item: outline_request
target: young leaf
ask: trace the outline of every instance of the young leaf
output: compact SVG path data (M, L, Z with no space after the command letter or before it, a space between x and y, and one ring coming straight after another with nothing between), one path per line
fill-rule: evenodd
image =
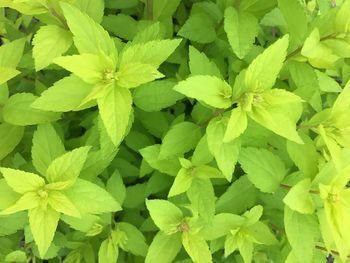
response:
M100 82L105 83L114 80L114 71L115 69L112 61L107 57L100 55L89 54L85 54L68 56L59 57L54 59L53 62L73 73L87 83L91 84L95 84Z
M157 70L155 66L148 64L134 63L130 63L123 66L125 67L120 68L118 72L116 73L117 85L121 87L128 88L134 88L139 86L139 85L147 83L152 81L156 79L164 77L164 75Z
M148 247L145 238L140 230L133 225L128 223L123 222L119 222L121 223L118 223L118 229L125 233L127 237L127 240L125 244L123 244L123 249L127 251L130 251L132 254L141 256L145 257L147 253Z
M35 63L35 67L36 71L38 71L46 67L52 63L53 59L60 56L68 50L72 43L72 36L70 32L63 29L55 25L48 25L46 26L42 26L37 32L34 36L33 41L33 55Z
M234 170L238 157L241 145L240 140L234 140L227 143L223 142L224 137L226 128L226 126L223 119L219 118L214 118L209 124L206 129L208 146L210 151L213 155L216 161L219 168L223 173L223 174L228 181L231 181Z
M8 185L16 192L22 194L29 192L38 190L45 185L45 183L44 179L39 176L35 174L22 171L9 168L0 168L0 170Z
M58 223L59 217L59 213L54 210L48 206L46 209L39 206L39 207L31 209L28 214L30 227L35 242L38 248L40 256L44 257L53 240Z
M126 134L127 128L129 124L130 115L132 110L132 99L130 91L125 88L111 86L105 96L99 99L98 100L99 112L104 125L106 129L107 133L115 146L118 146L121 141Z
M93 89L93 85L87 83L82 80L75 75L71 75L62 79L58 81L51 87L43 92L40 97L35 100L31 105L33 108L47 111L60 112L65 112L77 110L82 109L79 107L87 96L91 93Z
M284 37L278 40L266 49L265 49L263 53L256 57L253 61L248 67L245 76L245 85L250 89L269 89L273 86L280 71L287 54L287 50L289 43L289 38L287 34Z
M284 164L280 158L269 151L265 149L252 148L250 147L241 150L239 157L239 162L241 165L243 170L246 172L249 179L257 188L264 192L274 192L278 189L281 182L286 174L286 169Z
M73 150L73 151L68 152L53 160L49 166L46 172L46 176L49 182L53 183L58 182L71 181L69 182L74 183L80 173L87 158L88 153L91 147L86 145L85 147L81 147Z
M32 192L27 192L22 195L14 204L8 207L0 212L0 215L7 215L16 213L20 211L23 211L37 208L40 204L40 198L37 192L31 191Z
M107 191L93 183L83 180L78 178L74 185L64 190L64 192L67 197L75 206L81 213L98 214L109 212L115 212L121 210L120 206L117 202Z
M102 26L97 23L87 15L83 13L77 8L73 6L63 2L62 1L61 6L68 25L74 37L73 36L74 43L80 53L86 53L99 54L102 52L114 61L117 59L117 51L114 43Z
M149 248L148 252L146 256L145 263L157 263L159 262L168 263L172 263L178 253L179 253L182 246L180 233L169 235L166 234L161 231L159 231L154 238Z
M101 263L114 263L117 261L119 253L118 248L111 238L105 239L107 240L102 241L101 245L99 249L98 256L98 262Z
M146 205L152 219L159 229L165 232L176 232L178 226L181 222L183 218L183 215L181 210L173 204L171 202L164 200L146 200Z
M231 112L230 119L229 119L223 140L224 144L232 141L241 135L246 130L248 123L247 116L245 112L243 111L241 107L236 107L238 108L234 108Z
M179 45L181 41L180 39L175 39L171 40L167 39L168 40L155 40L136 44L126 47L121 56L119 67L122 68L130 63L134 63L149 64L157 68L172 54Z
M191 186L193 179L193 177L189 174L190 172L186 169L182 169L181 168L176 176L168 195L168 197L172 197L173 196L178 195L187 191Z
M197 76L190 77L185 80L178 83L173 89L177 91L187 96L187 97L194 98L211 106L217 108L229 108L231 105L232 88L224 81L215 76L203 75L199 75Z
M258 21L255 16L247 12L241 10L237 11L234 7L228 7L225 11L224 28L233 51L237 56L238 58L242 59L246 56L253 46L256 37L258 33Z
M47 174L46 173L47 169L53 160L65 153L65 149L60 137L59 137L54 128L51 124L43 124L39 125L33 136L32 151L32 160L33 164L37 171L43 175Z
M182 236L182 242L183 246L193 261L193 262L210 263L212 262L212 256L208 245L204 239L198 234L193 234L185 232Z
M65 214L69 216L78 217L80 217L80 213L74 205L64 194L59 191L50 191L49 193L48 200L48 204L56 211Z

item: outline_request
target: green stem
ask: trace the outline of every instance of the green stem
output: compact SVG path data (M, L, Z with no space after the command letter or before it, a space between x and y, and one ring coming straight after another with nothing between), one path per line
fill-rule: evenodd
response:
M147 0L146 4L147 6L147 17L149 20L153 20L153 0Z
M292 188L293 186L288 185L286 184L282 184L281 182L280 186L281 188L288 189L288 190ZM309 193L318 195L321 193L319 191L315 190L309 190Z

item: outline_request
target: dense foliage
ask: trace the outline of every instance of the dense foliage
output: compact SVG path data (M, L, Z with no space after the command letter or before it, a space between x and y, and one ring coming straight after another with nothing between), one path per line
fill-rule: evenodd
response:
M128 262L164 263L255 262L320 263L335 258L336 262L346 262L350 253L350 191L347 187L350 174L350 0L61 0L0 0L0 173L0 262L26 262L101 263Z

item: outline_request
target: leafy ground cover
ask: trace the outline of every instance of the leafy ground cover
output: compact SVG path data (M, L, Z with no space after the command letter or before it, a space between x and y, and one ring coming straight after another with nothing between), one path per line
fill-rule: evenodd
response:
M350 148L350 0L104 0L0 0L0 262L124 263L169 263L252 262L297 263L348 262L350 251Z

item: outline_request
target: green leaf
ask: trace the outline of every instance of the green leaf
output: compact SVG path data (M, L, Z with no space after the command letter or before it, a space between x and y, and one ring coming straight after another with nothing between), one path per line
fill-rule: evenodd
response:
M256 17L249 13L241 10L237 11L234 7L228 7L225 11L224 28L228 38L230 44L234 52L238 58L242 59L246 56L253 46L258 33L259 26Z
M119 255L118 247L114 244L111 238L108 238L102 242L98 253L98 262L101 263L116 263Z
M266 108L261 106L259 107L253 107L252 111L248 112L248 116L261 125L272 131L277 134L299 144L304 144L298 133L296 129L295 121L290 116L286 116L286 111L282 108L278 108L274 107L270 108ZM291 105L289 110L292 109Z
M137 107L147 112L158 111L171 106L175 104L179 100L183 98L183 95L173 90L174 85L175 86L176 82L170 79L162 80L147 83L142 85L135 89L133 95L134 102Z
M175 158L161 159L159 157L160 149L160 145L153 145L144 148L140 150L140 153L146 162L153 168L160 171L160 172L174 176L176 175L181 167L178 158L174 157Z
M300 181L290 189L288 193L283 200L285 204L286 204L290 207L289 208L303 214L313 214L313 213L315 209L315 205L309 192L311 187L311 180L309 179L305 179Z
M350 29L350 20L348 15L348 11L350 7L350 1L346 0L345 0L339 9L336 15L335 22L335 28L337 31L338 32L344 33L349 31Z
M119 37L128 40L133 40L139 29L138 27L139 23L132 16L122 13L120 13L116 15L112 15L104 16L103 18L102 25L105 29ZM128 25L127 27L124 25Z
M177 228L183 219L183 215L181 210L176 206L169 201L163 200L157 199L159 200L146 200L146 205L152 219L159 229L165 232L174 233L178 231Z
M24 126L45 123L50 122L56 120L60 118L60 114L58 113L43 111L36 109L32 108L31 105L36 99L37 97L30 93L17 93L10 97L5 104L3 110L3 117L6 122L15 125Z
M16 203L17 200L19 199L21 195L15 192L6 182L6 180L2 178L1 180L0 178L0 210L2 210Z
M35 174L9 168L5 168L1 167L0 170L8 185L16 192L22 194L29 192L38 190L39 189L45 185L45 183L44 179L39 176Z
M125 222L119 222L117 226L119 230L123 231L126 234L127 240L125 244L123 244L122 248L127 251L132 253L132 254L141 256L145 257L147 253L148 249L148 246L146 242L145 238L140 230L133 225Z
M212 258L211 253L209 249L209 247L205 240L198 234L193 234L185 232L182 236L182 242L183 246L193 261L194 262L206 263L210 263L212 262Z
M68 198L75 206L81 213L98 214L109 212L115 212L121 210L120 206L117 202L107 191L93 183L83 180L78 178L74 185L64 190L65 194Z
M98 23L100 23L104 14L104 11L105 5L103 0L76 0L75 2L74 0L74 5L78 7L79 9L80 10L87 14Z
M14 214L1 217L0 218L0 236L6 236L14 234L18 231L24 229L25 227L28 223L28 217L26 212L19 212Z
M292 43L298 45L302 44L305 39L308 28L308 23L307 12L300 2L296 0L289 1L287 0L278 0L278 6L281 11L286 22L289 34L290 34Z
M293 252L300 262L312 262L312 258L314 253L314 248L316 244L315 240L318 235L318 227L316 219L314 216L300 214L290 209L286 205L284 212L284 220L285 228L288 240L292 248Z
M176 176L168 195L168 197L172 197L173 196L178 195L187 191L190 187L192 183L193 179L194 178L190 175L188 170L183 168L182 169L181 168Z
M117 200L119 204L122 204L124 202L126 193L126 189L124 184L123 181L122 177L118 171L115 171L109 178L107 182L106 188L109 193Z
M121 141L126 134L132 109L132 99L130 91L128 89L119 87L111 86L105 96L99 99L98 100L99 112L104 125L108 134L112 141L115 146L118 146Z
M14 77L20 73L20 72L15 69L20 61L22 56L26 39L22 38L13 41L7 44L0 47L0 85Z
M60 112L65 112L79 110L82 109L79 107L87 96L91 93L93 89L93 85L87 83L82 80L75 75L71 75L62 79L58 81L51 87L43 92L40 97L35 100L31 105L33 108L47 111Z
M173 261L178 253L179 253L182 246L180 233L178 233L171 235L167 235L160 231L159 231L153 239L153 240L148 250L148 252L146 256L145 263L156 263L160 262L165 263L169 263L173 262Z
M2 138L0 141L0 160L1 160L14 150L15 148L20 142L23 136L24 131L24 127L17 126L6 123L1 123L0 126L0 138Z
M153 3L153 19L156 20L160 20L164 19L168 17L171 17L176 10L181 1L182 0L154 0Z
M319 155L312 139L306 136L301 136L305 144L298 144L294 142L287 141L287 150L290 157L296 165L305 176L310 178L314 178L318 171L318 163Z
M7 262L26 262L27 260L27 256L25 252L21 250L15 250L17 251L12 251L12 252L6 255L5 260Z
M226 129L225 120L226 119L216 118L211 120L206 130L208 146L210 151L213 155L219 168L223 173L223 174L228 181L231 181L234 170L238 157L241 145L240 140L235 140L227 143L223 142L224 137Z
M160 148L159 159L166 159L172 157L178 157L194 148L197 144L201 137L201 131L199 126L193 123L185 121L174 125L170 129L165 135L162 141L161 147Z
M36 169L40 174L45 175L48 168L52 161L65 153L65 149L60 137L59 137L54 128L51 124L41 124L43 125L38 125L37 129L34 133L33 137L32 156L32 160L33 164Z
M70 32L63 29L55 25L49 25L45 26L42 26L37 32L34 36L33 41L33 55L35 63L35 67L36 71L38 71L46 67L52 63L53 59L60 56L68 50L72 43L72 36Z
M194 98L211 106L217 108L229 108L231 105L232 88L225 81L218 78L218 77L206 75L199 75L190 77L185 80L178 83L173 89L177 91L187 96L187 97Z
M164 75L157 70L157 68L152 65L148 64L134 63L129 63L124 66L120 68L118 72L116 73L117 85L121 87L128 88L133 88L138 87L138 86L152 81L156 79L158 79L164 77Z
M223 140L224 144L232 141L241 135L246 129L248 125L247 115L246 114L242 109L241 107L236 107L238 108L234 108L231 112L230 119L229 119Z
M64 194L59 191L50 191L49 193L48 200L48 204L56 211L65 214L69 216L78 217L80 217L80 213L74 205Z
M245 76L245 84L250 90L263 89L269 89L273 86L280 71L282 67L287 54L287 50L289 43L289 38L287 34L284 37L278 40L266 49L264 51L262 54L258 55L248 67Z
M187 195L191 203L191 208L198 213L201 218L203 218L205 223L210 223L213 218L215 214L215 203L216 199L213 186L210 179L204 179L194 178L190 187L188 190Z
M265 149L261 149L249 147L250 148L242 148L239 158L239 163L241 164L242 168L247 174L249 180L259 189L263 192L274 192L278 189L281 182L286 174L286 168L284 164L280 158L269 151Z
M12 205L8 207L0 212L1 215L7 215L19 212L20 211L22 211L32 209L38 207L41 201L39 195L35 192L26 192Z
M99 54L102 52L114 61L117 59L117 51L114 43L102 26L97 23L87 15L81 12L78 8L63 2L62 1L61 6L68 25L74 37L73 36L74 43L78 50L80 54L86 53Z
M34 240L38 248L40 256L43 258L48 250L53 240L58 223L59 217L59 213L55 211L48 206L46 209L39 206L39 207L29 210L28 217L29 215L29 222L31 231L33 235Z
M213 42L216 38L216 33L214 24L210 18L209 16L204 13L198 13L190 15L190 16L186 21L184 25L182 26L178 32L178 35L193 41L204 44Z
M172 54L182 41L179 39L174 39L170 40L168 39L166 40L157 40L149 41L144 43L140 43L128 46L124 49L120 59L120 63L119 67L121 68L130 63L149 64L157 68Z
M221 78L221 74L216 64L209 59L204 52L202 52L198 51L195 47L191 46L189 48L189 67L192 75L208 75L215 76L219 78Z
M6 67L0 67L0 85L4 83L13 78L19 74L20 74L20 71L17 70L12 68Z
M53 183L57 182L61 182L68 181L74 183L80 173L87 158L88 153L91 147L89 146L86 146L78 148L66 153L55 159L52 162L49 166L46 172L46 176L49 182Z
M115 69L113 63L109 58L102 55L89 54L85 53L86 54L67 56L59 57L54 59L53 62L58 65L73 73L87 83L91 84L102 83L108 84L108 82L114 80L114 71Z

